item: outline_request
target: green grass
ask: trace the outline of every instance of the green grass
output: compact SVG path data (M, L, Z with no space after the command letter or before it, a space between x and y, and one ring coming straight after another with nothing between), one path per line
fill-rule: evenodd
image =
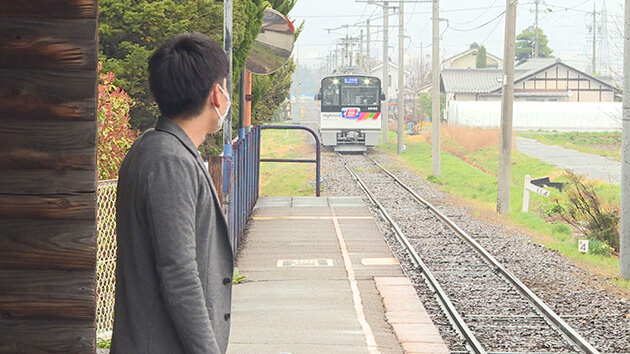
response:
M622 136L621 132L572 132L548 134L536 133L528 133L524 132L519 134L520 136L534 139L542 143L550 145L556 145L565 147L565 148L606 157L610 157L617 161L621 161L621 140Z
M630 290L630 282L615 280L619 273L619 258L589 253L584 255L577 250L577 240L573 237L571 229L567 225L557 222L549 222L543 217L544 213L553 203L552 198L562 195L558 190L551 189L550 199L530 192L530 213L521 213L524 177L527 173L533 178L550 176L552 181L560 180L564 171L542 161L524 155L513 150L512 160L510 214L506 217L491 213L496 209L497 176L493 173L483 171L498 171L498 147L492 147L473 152L469 152L463 157L466 161L445 151L441 152L441 177L432 176L431 163L431 146L421 137L406 137L406 152L400 156L396 154L395 134L390 134L388 143L379 147L383 151L402 161L406 166L430 181L439 184L441 190L466 201L468 205L485 210L484 214L490 214L501 221L516 225L530 234L535 242L542 244L573 260L575 264L594 273L607 276L620 286ZM620 187L602 184L598 188L598 194L609 200L619 200Z
M285 196L315 196L314 180L315 176L315 164L291 163L261 162L260 181L260 196L264 197ZM313 158L314 153L311 147L305 145L305 133L294 131L270 130L263 130L262 135L261 158L272 158L295 159Z

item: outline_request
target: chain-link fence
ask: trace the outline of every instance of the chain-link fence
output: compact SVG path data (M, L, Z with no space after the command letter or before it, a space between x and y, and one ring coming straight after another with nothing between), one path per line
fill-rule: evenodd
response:
M117 180L98 181L98 211L97 234L97 297L98 295L96 318L97 334L100 336L112 331L113 325L115 281L116 253L116 208L115 210Z

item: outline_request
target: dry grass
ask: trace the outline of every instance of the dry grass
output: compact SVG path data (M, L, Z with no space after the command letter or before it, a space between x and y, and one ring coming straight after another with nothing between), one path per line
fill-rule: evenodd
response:
M492 155L498 154L498 148L500 144L500 129L487 129L450 125L442 125L440 129L441 148L469 164L489 174L495 174L496 171L488 170L487 165L482 161L472 159L473 153L485 149L492 149ZM431 132L425 135L427 142L431 143ZM491 158L491 156L486 157Z
M452 141L457 146L465 149L469 152L473 152L490 147L500 145L500 131L497 129L487 129L448 125L442 125L440 131L442 138L446 141Z

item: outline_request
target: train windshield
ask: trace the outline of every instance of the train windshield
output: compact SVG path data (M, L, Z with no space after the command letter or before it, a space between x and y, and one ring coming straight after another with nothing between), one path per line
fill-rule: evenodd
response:
M338 77L331 77L327 78L322 81L322 106L334 107L349 106L380 106L380 80L372 77L351 76L347 77L342 76Z
M370 105L378 105L379 101L378 100L379 95L378 92L379 88L376 86L343 86L342 89L342 106L353 105L365 106Z

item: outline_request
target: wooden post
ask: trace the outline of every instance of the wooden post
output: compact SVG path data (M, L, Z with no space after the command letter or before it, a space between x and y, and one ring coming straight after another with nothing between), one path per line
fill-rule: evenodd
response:
M223 158L220 156L210 156L208 163L208 170L213 182L218 195L220 201L223 206L222 184L223 168Z
M97 30L98 0L40 0L22 1L0 0L0 181L0 321L0 352L49 353L95 353L96 216L96 178Z

